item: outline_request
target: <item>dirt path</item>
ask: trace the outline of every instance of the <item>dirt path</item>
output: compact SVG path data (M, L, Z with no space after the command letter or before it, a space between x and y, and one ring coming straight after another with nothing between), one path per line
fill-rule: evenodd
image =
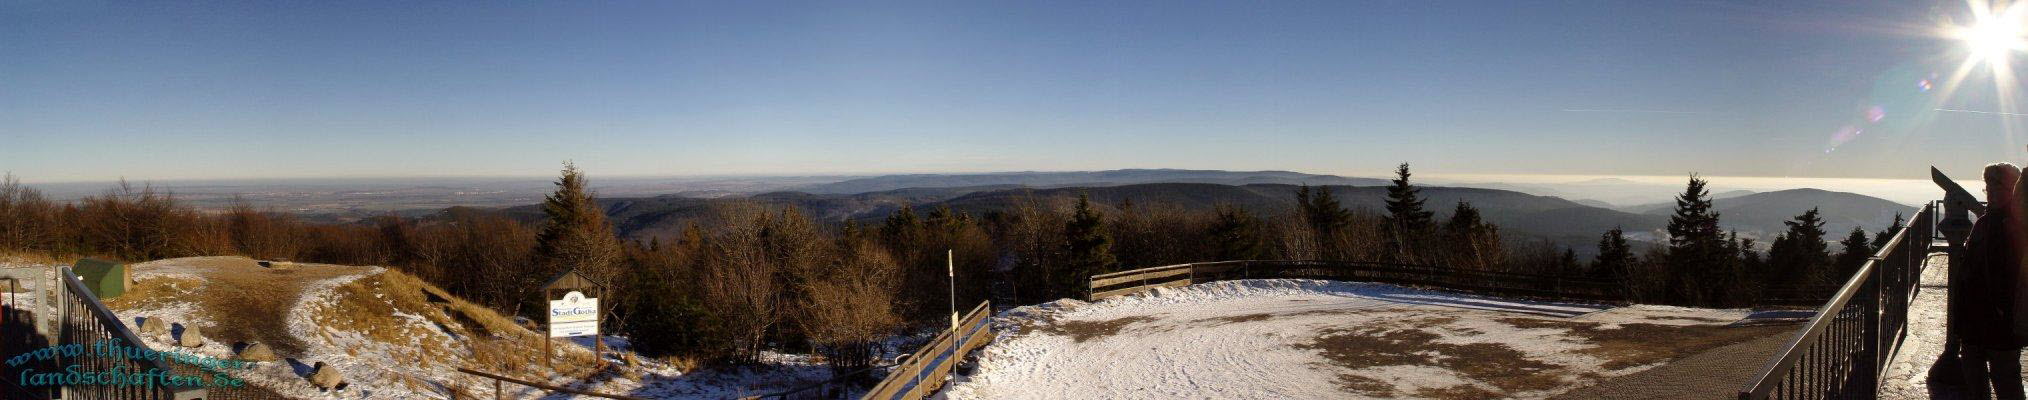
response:
M299 356L307 346L288 332L287 323L289 312L302 297L304 289L312 283L333 278L373 271L371 267L312 264L298 264L290 268L269 268L260 266L255 260L241 257L194 257L153 261L133 265L136 276L143 280L133 293L109 301L109 305L118 308L145 306L147 302L182 300L194 297L200 309L195 311L209 324L199 324L208 339L222 343L256 341L269 344L281 357ZM183 282L183 291L162 286ZM189 276L202 281L190 289ZM170 278L165 280L148 280L149 275Z

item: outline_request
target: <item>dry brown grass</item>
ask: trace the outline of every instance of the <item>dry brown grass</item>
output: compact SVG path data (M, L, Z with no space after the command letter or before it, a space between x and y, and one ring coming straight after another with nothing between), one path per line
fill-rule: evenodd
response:
M1274 314L1264 313L1256 313L1241 315L1213 318L1197 321L1200 322L1211 322L1234 323L1239 323L1261 321L1267 320L1273 318Z
M593 353L560 340L551 345L556 357L551 360L552 367L542 367L541 352L544 335L515 324L512 319L490 309L451 295L409 274L391 270L384 273L360 279L338 288L339 300L320 317L377 341L396 344L426 339L412 360L420 366L428 367L433 362L449 362L451 367L464 367L526 377L546 377L551 370L566 377L592 378L600 374ZM435 327L415 325L393 315L396 311L420 316ZM440 330L462 340L445 340L429 330ZM628 371L614 370L614 374L629 375Z
M0 263L15 264L48 265L73 265L82 257L70 256L60 257L38 252L28 252L0 251Z
M1438 367L1454 371L1467 378L1477 380L1510 392L1521 392L1547 390L1561 386L1567 368L1530 359L1527 354L1502 344L1488 343L1455 344L1439 342L1441 336L1426 329L1446 323L1453 317L1425 317L1400 322L1398 326L1327 330L1311 343L1297 347L1317 350L1335 365L1351 369L1398 365L1417 365ZM1369 383L1340 379L1341 388L1356 389Z
M132 285L120 296L105 300L104 304L113 309L151 309L164 307L177 303L188 302L195 299L193 296L204 286L205 282L199 279L184 277L158 276L139 279L138 283ZM211 318L201 309L198 315L203 318Z
M1567 328L1571 335L1595 345L1579 352L1607 360L1601 367L1607 370L1617 370L1664 362L1723 346L1791 331L1794 324L1779 324L1746 326L1702 325L1677 326L1642 323L1621 324L1617 329L1607 329L1596 323L1582 321L1508 317L1497 321L1521 328Z
M1337 382L1342 390L1367 396L1388 398L1397 396L1393 385L1377 379L1363 376L1348 374L1339 374Z
M305 344L289 333L286 323L289 311L294 308L304 289L313 282L369 271L365 267L315 265L283 273L258 266L253 260L241 257L197 257L164 261L159 264L131 264L137 273L156 270L196 275L203 283L196 286L174 277L157 277L145 279L135 287L137 292L116 298L108 305L116 309L175 301L193 303L196 311L213 325L203 327L207 339L223 343L263 341L273 347L279 356L290 357L300 355ZM188 287L188 292L175 292Z
M1423 388L1418 390L1414 396L1418 398L1450 400L1474 400L1502 398L1500 394L1476 386L1466 385L1460 385L1444 388Z
M146 307L171 301L192 302L217 325L204 327L209 338L223 343L258 341L271 344L282 357L301 357L307 341L333 343L334 332L349 332L405 350L392 356L406 369L466 367L539 380L559 375L585 381L630 374L622 368L598 370L592 352L560 340L555 343L554 367L544 367L540 353L543 336L490 309L448 294L408 274L391 270L363 277L332 289L332 302L309 315L321 329L307 337L292 337L286 326L288 314L310 283L369 270L363 267L302 264L287 270L262 268L249 259L234 257L203 257L161 264L166 272L196 274L201 280L165 276L149 277L113 303L116 309ZM354 346L342 351L356 357L375 348ZM433 382L454 387L427 391L436 394L460 386L454 382ZM420 316L423 323L419 324L402 314ZM463 385L478 385L474 377Z
M1083 342L1093 339L1115 335L1128 325L1135 323L1154 321L1155 318L1144 316L1132 316L1106 321L1092 321L1062 320L1050 325L1042 327L1042 332L1058 335L1071 337L1075 342Z

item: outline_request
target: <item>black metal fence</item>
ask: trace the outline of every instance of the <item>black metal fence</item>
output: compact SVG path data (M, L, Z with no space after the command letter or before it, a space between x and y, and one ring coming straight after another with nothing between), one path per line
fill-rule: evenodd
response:
M62 289L58 291L62 303L61 329L55 346L80 346L90 349L101 343L146 349L146 344L98 299L69 268L62 268ZM85 399L203 399L207 393L200 383L178 386L156 379L150 379L141 384L118 383L80 384L64 384L64 398ZM74 366L80 370L101 372L120 371L134 378L156 371L164 373L175 371L168 361L157 358L137 359L130 357L102 354L90 354L93 350L86 350L82 356L59 357L58 363L67 367Z
M1818 312L1738 393L1740 399L1815 399L1876 398L1882 378L1905 333L1909 303L1918 285L1922 268L1936 234L1937 204L1932 203L1922 210L1873 257L1859 268Z

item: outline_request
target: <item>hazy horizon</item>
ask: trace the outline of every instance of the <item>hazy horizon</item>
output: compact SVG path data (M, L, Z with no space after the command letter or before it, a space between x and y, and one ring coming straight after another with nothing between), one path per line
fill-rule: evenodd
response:
M1423 185L1480 187L1518 191L1531 194L1562 197L1573 200L1596 200L1622 207L1662 202L1681 192L1689 175L1455 174L1416 172L1414 180ZM135 185L150 184L166 189L198 189L211 195L250 193L249 187L284 187L293 190L315 187L331 190L354 190L373 187L426 187L434 185L506 184L531 194L547 191L555 176L495 176L487 177L428 176L422 177L351 177L164 180L128 180ZM649 176L616 176L587 171L593 187L609 197L631 197L686 193L706 186L722 192L729 186L761 189L732 190L728 193L754 193L794 189L795 185L899 174L671 175ZM1914 206L1941 197L1941 192L1930 179L1904 179L1718 176L1700 174L1713 194L1740 190L1763 192L1807 188L1860 194ZM118 180L98 181L50 182L22 179L25 184L51 192L52 197L69 200L97 194L115 185ZM1332 174L1315 171L1289 171L1294 172L1361 178L1388 179L1392 176L1377 174ZM1964 186L1976 190L1976 180L1967 180L1975 171L1951 175ZM1080 171L993 171L981 173L1086 172ZM928 175L964 175L972 172L922 173Z

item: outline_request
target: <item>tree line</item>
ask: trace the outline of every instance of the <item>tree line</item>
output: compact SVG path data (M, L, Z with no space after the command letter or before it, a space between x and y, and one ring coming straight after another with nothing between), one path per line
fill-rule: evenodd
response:
M1784 222L1787 231L1777 234L1763 253L1753 240L1719 228L1720 213L1715 212L1706 181L1692 174L1683 193L1676 195L1676 205L1667 226L1668 241L1637 256L1619 228L1602 234L1592 269L1597 276L1627 283L1629 299L1642 302L1702 306L1742 307L1778 302L1809 303L1826 297L1905 226L1903 217L1897 214L1890 226L1871 236L1857 226L1836 243L1839 249L1833 254L1818 208L1812 208Z
M1595 259L1579 261L1572 250L1540 241L1507 239L1469 203L1460 202L1441 220L1427 208L1406 163L1396 169L1384 210L1346 209L1328 187L1299 187L1290 211L1265 216L1233 205L1198 211L1163 203L1099 204L1088 198L1033 197L980 215L945 208L902 207L876 222L814 220L793 207L740 200L718 202L708 217L692 222L672 236L623 241L608 222L582 172L567 163L542 206L543 220L525 224L494 210L454 207L426 217L379 217L358 223L313 225L239 200L225 210L203 211L178 203L172 194L123 182L101 194L70 202L55 202L8 176L0 182L0 252L145 260L182 256L221 255L400 268L462 297L517 315L537 315L542 304L536 289L547 279L570 268L612 286L610 329L628 335L640 353L733 364L757 363L765 351L814 351L842 369L870 365L897 333L947 325L953 307L960 313L985 299L1023 305L1084 296L1089 276L1119 270L1214 260L1319 260L1374 261L1602 279L1625 283L1629 298L1650 304L1748 306L1791 287L1821 285L1850 273L1892 230L1868 240L1862 231L1854 231L1831 256L1815 210L1800 215L1763 255L1750 240L1719 230L1703 181L1693 176L1670 221L1668 244L1637 250L1618 228L1602 235Z

